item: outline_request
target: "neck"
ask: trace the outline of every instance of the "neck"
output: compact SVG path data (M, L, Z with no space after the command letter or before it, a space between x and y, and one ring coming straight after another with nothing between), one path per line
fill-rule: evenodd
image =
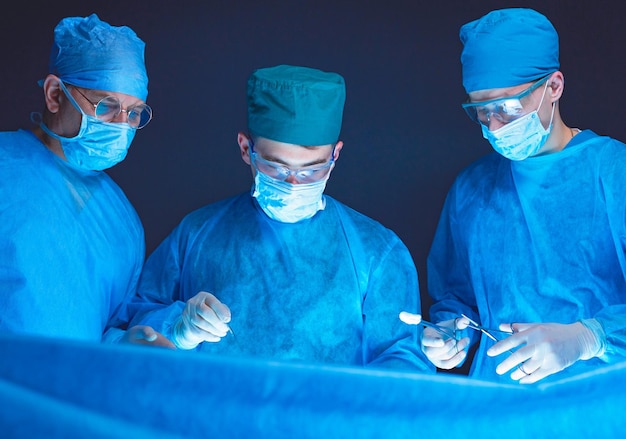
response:
M540 155L555 153L564 149L566 145L570 142L574 135L580 131L569 127L562 121L557 109L554 115L551 132L549 137L546 143L542 149L543 150Z
M61 158L65 160L65 155L60 144L58 140L50 136L42 129L38 126L36 126L31 130L39 140L50 150L55 154Z

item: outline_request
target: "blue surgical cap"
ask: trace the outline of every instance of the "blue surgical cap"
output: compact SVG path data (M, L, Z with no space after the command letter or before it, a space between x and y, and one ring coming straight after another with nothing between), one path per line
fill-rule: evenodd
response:
M286 143L309 146L317 146L335 143L339 137L346 94L344 80L341 75L305 67L280 65L273 67L255 70L249 78L247 85L248 111L248 127L251 134Z
M68 17L61 20L54 30L54 41L50 56L49 71L68 83L86 88L126 94L146 101L148 80L144 59L145 43L137 36L133 30L126 26L114 27L100 20L95 13L87 17Z
M543 15L532 9L520 8L509 8L490 12L481 18L463 25L460 30L460 38L464 46L461 56L463 76L463 85L467 93L486 89L512 87L539 79L559 69L559 49L558 34L549 20Z

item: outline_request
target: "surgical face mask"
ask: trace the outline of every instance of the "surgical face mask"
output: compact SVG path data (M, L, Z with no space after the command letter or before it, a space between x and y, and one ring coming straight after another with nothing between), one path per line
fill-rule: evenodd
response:
M52 131L41 121L40 126L47 134L59 141L68 162L79 169L100 171L111 167L122 161L126 156L131 143L137 130L126 123L116 123L104 122L84 113L66 88L64 84L60 82L61 87L72 104L82 114L81 125L77 135L71 138L60 136Z
M551 130L555 106L553 103L550 122L547 129L543 127L538 112L542 104L545 94L545 88L544 93L537 109L509 123L494 131L490 131L486 126L481 124L483 137L488 140L496 152L511 160L519 161L535 155L542 148L550 134ZM546 89L548 84L546 81Z
M253 194L263 211L272 219L286 223L294 223L312 217L320 210L325 209L325 200L322 196L329 176L314 183L298 184L293 184L270 177L256 169L255 184Z

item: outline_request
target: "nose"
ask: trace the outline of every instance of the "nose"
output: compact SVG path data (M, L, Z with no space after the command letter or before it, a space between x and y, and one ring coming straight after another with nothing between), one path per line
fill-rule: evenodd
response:
M495 117L490 117L487 126L490 131L494 131L500 128L505 125L504 123L499 120Z
M119 113L113 118L112 122L121 123L128 123L128 110L126 109L121 109Z
M291 171L287 178L286 177L285 181L291 184L297 184L299 183L296 177L295 172Z

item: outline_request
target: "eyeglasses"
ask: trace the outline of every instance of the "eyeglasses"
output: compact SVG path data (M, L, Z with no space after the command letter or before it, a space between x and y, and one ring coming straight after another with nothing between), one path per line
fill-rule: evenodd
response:
M104 122L111 122L122 112L126 113L128 123L132 128L140 129L146 126L152 118L152 111L151 107L145 104L140 104L131 108L123 109L119 100L113 96L106 96L95 103L82 93L78 87L73 86L78 93L94 107L94 114L96 118Z
M528 88L517 95L479 102L467 102L461 105L472 121L484 125L488 127L492 117L503 124L507 124L525 115L524 104L529 96L551 76L548 75L538 80Z
M310 167L293 170L283 165L273 162L264 159L255 152L252 140L250 139L251 159L256 169L264 174L281 181L286 181L292 174L299 183L313 183L322 180L329 174L330 170L334 164L334 147L329 161L322 166L318 167Z

